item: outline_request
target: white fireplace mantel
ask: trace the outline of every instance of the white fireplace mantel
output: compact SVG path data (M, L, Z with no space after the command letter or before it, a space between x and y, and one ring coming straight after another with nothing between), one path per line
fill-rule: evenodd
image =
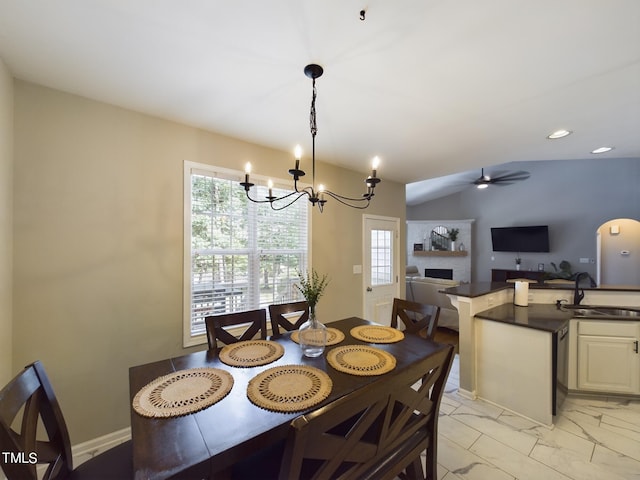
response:
M407 221L407 265L416 265L421 275L424 275L425 268L453 269L453 279L462 282L471 282L471 276L472 230L473 218L464 220L415 220ZM458 247L462 244L466 254L447 255L446 253L431 255L420 253L414 255L414 244L424 244L426 238L428 241L431 231L438 226L443 226L447 228L456 228L460 230L456 243Z

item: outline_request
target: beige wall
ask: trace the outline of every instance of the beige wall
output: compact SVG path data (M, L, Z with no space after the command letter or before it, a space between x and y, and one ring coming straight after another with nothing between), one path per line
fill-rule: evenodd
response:
M13 377L12 364L12 305L13 283L12 273L13 217L12 211L13 195L13 80L8 70L0 58L0 386L8 382Z
M363 265L362 246L363 214L399 217L402 239L400 243L401 275L402 280L399 284L403 296L405 287L404 276L405 242L405 199L404 186L383 181L376 189L374 200L368 209L362 210L348 208L333 202L326 205L323 213L313 211L312 236L312 262L317 271L329 273L330 281L326 294L318 305L319 320L343 318L349 316L363 316L364 288L362 275L353 275L353 265ZM355 197L361 194L364 178L362 174L346 175L344 170L324 164L320 170L323 175L329 171L331 180L324 182L327 188L343 194Z
M15 274L13 366L41 358L50 374L69 424L73 444L125 427L129 424L128 367L188 352L182 344L183 160L188 160L241 170L246 161L253 161L255 174L270 174L291 168L288 154L19 81L15 85L15 227L14 262ZM352 273L352 264L361 264L362 212L334 204L327 204L324 214L313 213L313 266L330 275L332 282L318 311L325 321L362 313L361 277ZM366 213L400 217L403 226L405 218L404 185L383 181L376 195L375 206ZM362 184L363 174L322 165L323 182L340 191Z

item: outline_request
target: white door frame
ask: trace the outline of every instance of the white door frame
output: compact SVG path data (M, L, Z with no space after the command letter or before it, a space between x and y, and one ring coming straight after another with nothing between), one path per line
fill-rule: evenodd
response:
M395 296L399 298L400 292L400 275L401 271L400 266L400 218L367 214L363 214L362 229L362 248L363 254L362 261L362 265L365 266L371 262L365 257L371 253L366 249L367 241L367 220L380 220L393 222L396 233L396 237L393 243L393 258L395 282ZM367 296L368 280L371 273L365 271L362 276L363 306L362 311L364 316L367 311Z

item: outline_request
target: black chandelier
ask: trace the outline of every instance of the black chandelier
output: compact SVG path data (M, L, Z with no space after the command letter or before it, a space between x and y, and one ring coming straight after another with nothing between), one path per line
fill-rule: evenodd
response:
M316 190L315 171L315 139L317 132L315 101L317 94L315 82L323 73L323 68L315 63L305 66L304 72L306 76L312 79L313 91L310 112L310 130L312 137L312 185L299 189L298 180L305 175L305 171L300 169L301 149L297 146L295 152L295 167L288 171L294 181L294 191L286 195L279 197L274 196L272 192L273 185L270 179L268 186L268 194L263 201L251 198L250 190L255 184L250 182L251 165L247 163L245 170L245 181L239 183L244 189L249 200L255 203L269 203L272 209L281 210L288 207L306 195L313 206L318 206L321 213L328 197L334 199L343 204L353 208L364 209L368 207L373 197L375 186L382 180L376 176L379 162L378 156L373 159L372 174L365 179L366 191L361 197L347 197L327 190L320 184Z

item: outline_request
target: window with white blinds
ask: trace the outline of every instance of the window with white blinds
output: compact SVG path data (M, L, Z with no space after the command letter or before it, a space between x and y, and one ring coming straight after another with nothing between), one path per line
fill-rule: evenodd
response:
M268 204L256 204L247 200L245 193L238 183L244 174L237 172L185 162L185 231L184 346L194 345L206 341L204 318L209 315L235 312L266 307L270 304L301 300L300 292L292 286L298 281L297 271L306 271L308 258L308 202L302 199L284 210L274 212ZM264 198L267 194L266 180L262 186L257 176L252 174L252 181L257 184L252 190L252 198ZM274 182L273 194L279 196L288 192L285 187Z

